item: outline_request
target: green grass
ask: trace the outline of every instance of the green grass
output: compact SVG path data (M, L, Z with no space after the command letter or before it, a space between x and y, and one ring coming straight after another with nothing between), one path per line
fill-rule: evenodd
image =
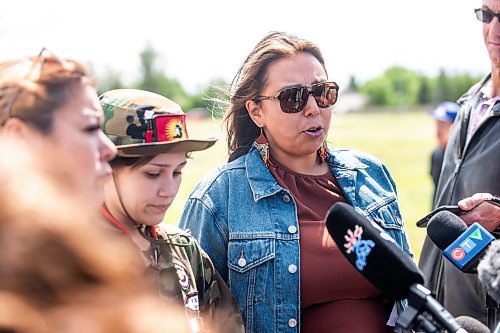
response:
M432 183L429 173L430 154L435 143L434 136L434 125L432 119L424 112L406 112L404 113L373 113L333 115L328 141L331 147L347 147L371 153L384 162L387 166L395 180L398 190L400 204L411 246L418 261L426 230L415 227L415 222L431 209ZM173 204L166 214L165 221L174 224L178 223L185 202L195 184L208 172L227 160L226 143L222 131L220 121L211 120L195 121L189 123L189 133L191 137L196 137L195 133L204 133L203 136L216 136L220 138L215 146L205 151L193 153L183 173L183 179L179 193Z

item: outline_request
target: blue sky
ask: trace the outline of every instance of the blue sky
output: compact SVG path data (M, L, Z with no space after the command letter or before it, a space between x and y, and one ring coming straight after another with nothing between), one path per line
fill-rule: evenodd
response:
M3 3L0 15L0 60L36 53L43 45L62 57L72 57L92 63L98 75L110 68L123 73L124 80L130 82L137 76L139 64L138 54L148 42L162 55L161 63L166 74L180 80L184 87L193 92L215 78L230 80L254 45L268 32L274 30L286 31L316 42L323 51L330 77L345 87L351 74L359 80L363 81L379 75L389 66L400 65L432 76L441 68L455 72L468 72L472 74L483 74L489 70L489 60L482 41L481 23L475 20L473 9L481 6L481 0L421 0L417 1L399 0L318 1L278 0L254 0L250 1L228 0L184 0L172 1L160 0L112 1L8 0Z

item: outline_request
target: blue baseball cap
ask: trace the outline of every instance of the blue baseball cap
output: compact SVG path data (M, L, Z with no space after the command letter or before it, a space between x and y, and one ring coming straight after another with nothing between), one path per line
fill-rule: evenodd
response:
M460 106L456 103L454 102L447 101L440 103L432 112L432 116L434 119L449 122L454 122L455 119L459 110L460 110Z

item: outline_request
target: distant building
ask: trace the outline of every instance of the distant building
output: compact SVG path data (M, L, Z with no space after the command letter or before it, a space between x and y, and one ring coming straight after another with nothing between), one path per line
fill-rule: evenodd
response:
M368 97L356 91L349 90L339 92L339 99L334 108L335 112L339 114L351 112L363 111L368 102Z

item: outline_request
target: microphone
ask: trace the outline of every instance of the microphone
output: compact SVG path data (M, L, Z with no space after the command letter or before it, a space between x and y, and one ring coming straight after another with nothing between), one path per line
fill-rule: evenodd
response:
M427 229L427 233L431 240L442 250L445 257L459 269L463 272L470 273L475 273L479 261L484 254L488 246L495 238L483 227L478 223L474 223L468 229L466 224L457 216L447 211L443 211L438 213L430 219Z
M500 240L494 240L491 244L485 255L477 267L479 279L486 288L488 294L498 303L500 303Z
M460 316L456 318L457 323L463 327L468 333L489 333L491 332L488 327L478 320L474 318L467 316Z
M326 226L329 233L341 252L355 268L384 294L391 299L398 300L407 298L410 306L399 317L397 323L405 329L409 329L415 319L424 327L429 326L429 332L433 326L428 319L418 313L422 311L427 311L434 316L439 323L450 332L465 332L456 322L452 316L430 295L430 291L421 285L424 280L422 275L416 265L409 256L402 251L389 234L384 231L376 224L371 222L356 212L354 208L346 203L338 202L331 207L326 217Z
M446 211L443 211L438 213L430 219L427 229L427 234L436 245L443 251L443 255L454 265L463 272L468 273L477 273L477 266L480 260L487 250L490 244L495 238L487 230L477 223L472 224L468 229L466 225L460 218ZM497 310L498 306L491 294L489 289L486 295L486 305L488 325L492 330L496 324Z
M352 206L344 203L336 203L330 209L327 215L326 226L329 233L343 254L354 267L359 271L373 284L388 297L395 300L401 300L406 298L411 284L423 284L424 280L418 268L409 256L403 254L400 248L390 236L380 228L356 212Z

